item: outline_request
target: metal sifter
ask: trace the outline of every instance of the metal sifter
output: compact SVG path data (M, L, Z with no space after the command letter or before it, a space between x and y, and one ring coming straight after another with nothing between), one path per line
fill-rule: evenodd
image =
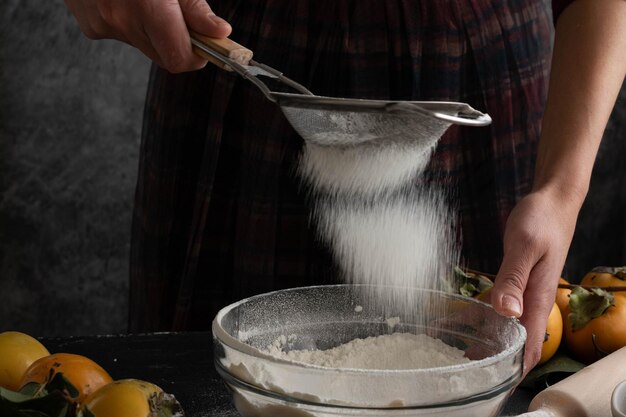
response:
M230 71L234 71L254 84L269 100L278 104L293 128L309 143L324 146L347 147L367 142L372 144L384 141L404 142L417 140L423 142L424 147L432 146L439 138L432 135L415 135L416 131L425 131L442 132L452 124L468 126L485 126L491 124L491 119L488 115L474 109L466 103L430 101L395 101L340 98L317 96L300 84L286 77L275 69L252 59L253 52L241 45L229 39L218 39L210 38L191 32L191 41L195 52L221 68ZM270 77L297 92L291 93L273 91L258 76Z

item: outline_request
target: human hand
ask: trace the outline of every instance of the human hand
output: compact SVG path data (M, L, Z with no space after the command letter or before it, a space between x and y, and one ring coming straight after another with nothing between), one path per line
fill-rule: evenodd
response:
M563 195L549 191L543 190L533 192L521 200L511 213L507 221L504 237L504 257L493 288L490 295L490 302L499 313L508 316L519 317L527 332L527 338L524 361L525 374L536 365L540 358L548 316L555 301L555 294L573 235L582 199L577 197Z
M174 73L196 70L205 66L207 61L193 53L188 28L203 35L216 38L227 37L231 32L231 26L224 20L215 15L205 0L65 0L66 5L76 18L83 33L91 39L116 39L136 47L158 65Z

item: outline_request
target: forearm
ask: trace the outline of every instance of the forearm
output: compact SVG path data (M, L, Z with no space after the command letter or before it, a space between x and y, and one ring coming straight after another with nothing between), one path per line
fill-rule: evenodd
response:
M576 0L562 14L558 21L547 105L541 134L533 192L519 202L509 216L503 239L504 257L489 299L498 313L519 317L527 330L525 357L526 372L539 360L545 336L546 322L553 305L557 282L565 262L575 227L576 218L588 189L592 169L603 132L626 73L626 0Z
M593 166L603 132L626 74L626 0L577 0L564 11L557 24L551 76L547 103L538 154L533 191L553 193L579 207L587 192Z

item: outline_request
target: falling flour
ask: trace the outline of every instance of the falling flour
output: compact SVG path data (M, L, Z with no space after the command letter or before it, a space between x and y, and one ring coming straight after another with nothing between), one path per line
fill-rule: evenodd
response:
M506 364L486 368L474 367L463 351L427 335L401 332L403 317L410 317L415 325L424 317L437 318L439 306L429 304L415 288L444 289L443 281L460 258L455 227L456 219L443 190L425 184L422 178L436 143L449 125L434 121L414 130L413 140L366 143L348 147L328 147L307 143L299 161L298 173L310 195L313 206L312 220L320 238L330 249L346 283L367 284L367 288L378 286L394 287L396 291L370 292L361 298L365 303L354 307L355 314L363 314L374 305L377 311L382 311L381 324L386 322L390 334L355 339L328 349L316 349L315 337L300 342L300 346L314 346L306 349L295 348L299 344L296 335L282 335L258 354L264 356L263 360L231 350L222 362L229 372L244 381L267 390L311 403L380 408L408 405L441 404L485 392L510 377L510 365ZM247 417L325 417L337 415L321 407L305 407L293 402L268 401L245 390L235 390L234 397L238 410ZM409 410L403 416L494 417L508 392L503 392L469 406L460 401L458 405ZM453 366L446 372L430 372L431 368ZM391 408L388 415L383 410L376 416L398 415ZM367 377L363 377L362 370L371 370ZM303 367L292 367L293 362L301 363Z
M435 122L414 132L410 140L370 143L347 147L321 146L307 143L301 156L298 171L310 194L313 205L313 222L321 239L328 245L341 272L343 280L348 283L395 287L396 291L385 297L375 292L370 295L370 302L384 306L389 306L419 320L438 306L428 305L427 300L418 299L420 293L406 289L423 288L437 290L444 289L444 280L459 259L458 241L455 229L455 216L448 204L443 190L425 184L421 177L427 166L438 139L448 127L446 123Z

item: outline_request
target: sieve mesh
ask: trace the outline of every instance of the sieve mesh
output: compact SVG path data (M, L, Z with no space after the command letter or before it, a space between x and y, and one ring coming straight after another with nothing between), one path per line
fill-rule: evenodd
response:
M338 106L327 109L299 107L281 104L281 109L290 123L299 134L308 142L324 146L337 146L341 147L359 145L367 142L374 145L382 143L403 143L409 141L420 148L427 149L434 145L440 137L452 123L437 119L421 112L393 113L384 111L343 110Z

